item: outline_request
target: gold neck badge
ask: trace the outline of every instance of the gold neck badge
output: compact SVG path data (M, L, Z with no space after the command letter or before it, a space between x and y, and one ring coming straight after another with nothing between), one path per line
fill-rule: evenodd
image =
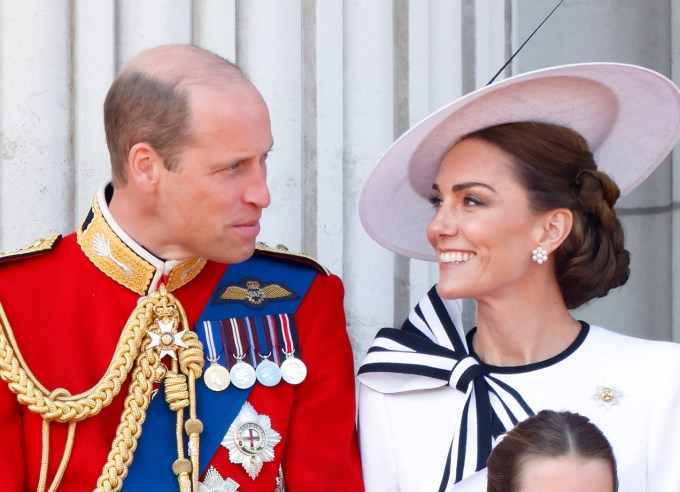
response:
M199 274L207 261L203 258L195 257L180 261L165 262L148 253L146 259L137 252L116 233L103 213L98 199L95 195L91 213L93 218L88 222L83 224L77 233L77 240L83 252L97 268L110 278L141 296L146 295L156 289L163 275L163 271L167 264L173 264L165 283L169 292L176 290L189 282ZM134 245L135 249L142 250L140 246Z

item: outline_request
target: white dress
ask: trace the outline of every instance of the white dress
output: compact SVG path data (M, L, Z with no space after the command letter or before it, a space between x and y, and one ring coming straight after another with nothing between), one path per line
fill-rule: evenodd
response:
M636 339L593 326L584 329L580 337L562 354L541 363L511 368L486 367L491 375L514 388L535 413L543 409L567 410L585 415L602 430L612 445L618 465L620 492L680 492L680 344ZM359 396L359 432L366 492L390 491L425 492L438 491L446 458L467 396L449 385L437 388L393 393L381 393L361 384ZM452 487L456 492L465 490L486 491L484 472L479 472Z

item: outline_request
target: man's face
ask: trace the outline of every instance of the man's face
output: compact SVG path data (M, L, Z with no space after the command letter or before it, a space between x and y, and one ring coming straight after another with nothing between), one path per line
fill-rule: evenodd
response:
M262 210L270 204L270 197L266 182L266 159L273 142L267 106L259 93L248 82L233 82L222 88L192 86L189 90L191 142L177 157L178 167L173 171L161 169L158 184L158 214L166 241L165 248L167 259L178 259L194 256L199 256L222 263L238 263L250 257L254 250L255 239L260 230L259 222Z

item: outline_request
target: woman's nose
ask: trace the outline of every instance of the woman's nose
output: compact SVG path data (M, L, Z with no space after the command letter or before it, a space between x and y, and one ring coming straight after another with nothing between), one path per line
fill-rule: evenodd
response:
M457 220L456 222L455 214L451 212L446 206L440 206L436 211L428 226L428 234L439 236L446 236L455 235L458 231Z

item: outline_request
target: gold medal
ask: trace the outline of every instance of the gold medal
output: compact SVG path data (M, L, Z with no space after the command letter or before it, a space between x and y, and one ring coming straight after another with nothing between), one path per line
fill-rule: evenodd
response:
M203 379L207 387L211 390L217 392L225 390L229 386L231 379L229 371L227 368L217 363L217 359L210 359L211 365L205 370Z

